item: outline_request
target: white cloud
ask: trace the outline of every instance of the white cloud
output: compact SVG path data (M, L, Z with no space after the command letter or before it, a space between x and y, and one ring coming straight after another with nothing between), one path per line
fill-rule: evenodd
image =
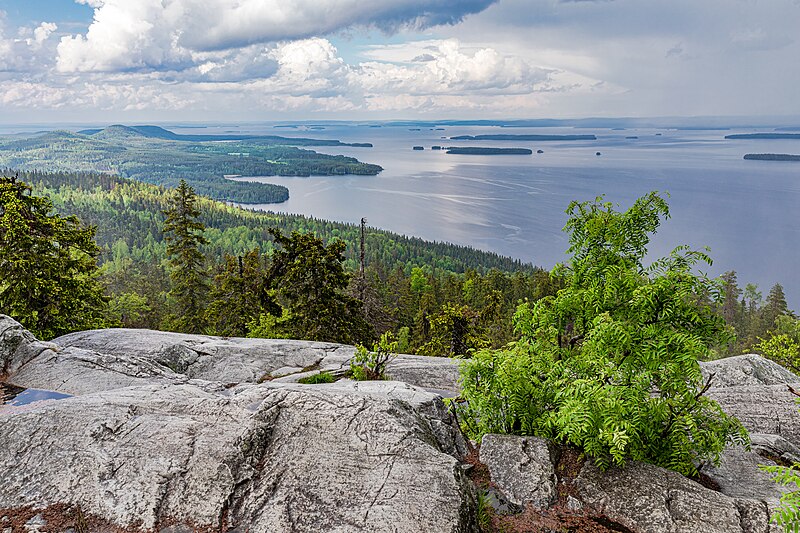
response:
M353 27L375 27L388 31L409 28L419 29L435 25L456 23L468 14L480 11L497 0L178 0L78 0L94 8L94 19L85 35L64 36L58 48L58 67L61 72L110 71L186 68L190 53L238 48L253 44L302 39L331 33Z
M28 42L29 45L41 46L50 36L58 28L57 24L49 22L42 22L33 32L33 40Z

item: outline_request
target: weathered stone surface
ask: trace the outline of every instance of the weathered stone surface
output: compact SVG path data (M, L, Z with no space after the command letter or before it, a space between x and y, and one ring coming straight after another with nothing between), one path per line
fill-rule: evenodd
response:
M756 530L749 526L743 530L742 516L735 500L705 487L678 474L649 464L631 462L624 468L612 468L603 473L590 461L585 464L575 482L579 498L583 504L606 515L610 519L636 532L647 533L761 533L767 526L766 522L760 524Z
M784 464L800 463L800 449L779 435L768 434L750 433L751 445L751 449L762 457Z
M458 436L447 420L433 417L447 414L436 396L394 381L366 385L349 383L318 386L262 384L236 387L226 395L209 392L192 385L156 385L132 387L50 402L17 414L0 416L4 430L0 435L0 509L32 505L44 508L58 503L79 504L86 512L101 516L120 526L148 528L175 521L217 528L224 524L257 532L300 531L471 531L470 491L456 458Z
M190 381L185 375L177 374L153 361L134 356L101 354L77 348L57 348L56 351L46 349L12 375L13 383L26 388L45 389L75 395L79 395L134 386L139 386L157 383L183 384Z
M49 510L72 505L115 526L134 529L199 528L222 530L233 528L254 532L403 531L468 533L474 531L474 495L458 459L467 447L439 396L400 382L342 382L312 386L277 382L226 384L232 381L255 381L269 371L318 364L327 356L341 358L354 348L329 344L185 336L130 330L112 330L67 336L67 348L40 343L12 320L0 317L0 350L9 381L25 386L72 393L75 397L33 403L20 408L0 408L0 511L32 508ZM204 380L218 373L219 381Z
M800 412L795 402L795 397L789 391L787 386L791 385L796 389L800 388L800 378L779 365L760 356L749 354L700 364L706 380L712 373L711 387L707 393L708 397L718 402L725 412L739 419L750 432L781 436L795 446L800 446Z
M761 456L753 450L749 451L739 446L728 448L723 452L719 466L707 465L702 468L702 473L706 475L719 486L720 492L733 498L760 500L767 501L776 506L783 491L781 486L772 481L771 475L761 470L758 465L775 465L773 461Z
M555 450L546 440L535 437L522 437L510 435L498 435L490 434L483 437L480 449L480 459L489 469L492 482L504 493L508 500L517 505L531 505L540 509L548 507L555 502L557 481L554 465L555 461Z
M55 349L56 345L52 343L41 342L10 317L0 314L0 377L15 373L26 363L45 351Z
M800 446L800 412L792 394L788 391L786 385L763 385L759 386L748 386L712 388L707 393L708 397L718 402L725 412L739 419L750 432L779 435L796 446Z
M354 354L354 347L330 343L276 339L225 338L133 329L108 329L75 333L56 338L53 342L66 347L78 347L102 353L123 354L152 360L188 377L230 383L257 382L262 378L283 367L294 367L303 368L318 364L327 356L341 352L348 358Z
M711 383L713 388L747 386L772 385L799 383L800 378L785 368L757 354L746 354L713 361L701 363L701 368L705 379L714 374Z

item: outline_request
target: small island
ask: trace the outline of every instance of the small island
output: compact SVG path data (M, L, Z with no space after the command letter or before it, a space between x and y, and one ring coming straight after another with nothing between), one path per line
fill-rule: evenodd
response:
M487 134L483 135L477 135L473 136L469 135L456 136L449 138L452 140L480 140L503 141L570 141L597 140L596 136L592 134L584 135L540 135L518 134Z
M539 149L537 150L537 154L543 154L544 152L543 150Z
M735 134L727 135L723 138L732 140L743 139L787 139L800 140L800 134L796 133L750 133L746 134Z
M472 155L531 155L533 150L522 148L504 148L482 147L451 147L447 149L447 154Z
M778 154L764 153L758 154L753 153L744 155L745 160L777 161L787 161L800 162L800 155L786 154Z

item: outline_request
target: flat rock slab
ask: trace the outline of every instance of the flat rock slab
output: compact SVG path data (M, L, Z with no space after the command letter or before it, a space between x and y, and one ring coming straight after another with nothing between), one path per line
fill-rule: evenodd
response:
M702 468L702 472L718 485L720 492L728 496L735 498L751 499L768 502L771 506L778 506L781 495L789 489L776 483L772 480L772 475L760 469L758 465L775 465L776 463L751 450L747 450L740 446L727 448L722 454L719 466L707 465Z
M226 383L257 382L274 371L286 367L304 368L317 365L327 356L339 353L349 359L355 351L353 347L332 343L276 339L227 338L164 332L159 331L121 328L88 331L69 334L55 339L54 343L66 347L76 347L109 354L122 354L152 360L190 378L210 380Z

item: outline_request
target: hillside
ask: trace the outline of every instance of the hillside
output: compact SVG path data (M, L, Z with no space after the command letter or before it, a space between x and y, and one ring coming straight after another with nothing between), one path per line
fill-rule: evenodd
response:
M0 138L0 167L23 170L96 172L114 174L148 183L173 187L183 178L199 193L219 200L243 203L279 203L288 200L288 188L279 185L248 182L235 182L224 178L229 175L252 176L296 176L357 174L374 176L382 170L380 166L363 163L351 157L322 154L295 146L324 145L344 145L338 141L320 141L312 139L292 139L281 137L258 137L182 136L155 126L134 126L115 125L101 130L87 130L82 133L55 131L23 138L15 137Z
M163 257L165 248L162 235L163 212L167 207L167 196L163 188L110 175L91 173L64 172L58 173L22 172L19 178L33 185L35 193L50 197L59 213L76 215L85 222L97 226L97 243L110 254L117 241L124 241L129 249L129 255L137 260L148 261ZM294 231L311 231L325 240L339 238L348 243L346 255L351 268L355 269L359 236L359 226L321 220L295 215L268 213L245 210L205 198L200 198L201 221L206 225L210 243L204 252L213 257L221 257L224 253L239 254L256 247L269 251L272 242L266 228L276 227L287 233ZM531 272L535 267L512 258L453 244L427 241L369 227L366 250L368 262L378 261L390 267L396 264L424 266L450 272L463 272L469 270L484 272L494 269L508 272L517 271Z

